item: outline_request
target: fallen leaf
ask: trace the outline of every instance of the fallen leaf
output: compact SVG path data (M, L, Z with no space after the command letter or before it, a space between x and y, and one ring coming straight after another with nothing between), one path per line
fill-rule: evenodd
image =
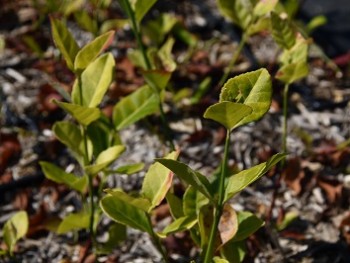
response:
M317 183L325 192L329 202L331 203L335 203L336 202L340 199L342 192L343 188L343 184L335 180L328 180L320 178L319 179Z
M301 163L299 158L297 157L293 157L287 161L287 164L285 169L282 175L284 177L282 177L288 187L292 189L296 194L300 193L302 189L302 181L305 176L304 172L301 168Z

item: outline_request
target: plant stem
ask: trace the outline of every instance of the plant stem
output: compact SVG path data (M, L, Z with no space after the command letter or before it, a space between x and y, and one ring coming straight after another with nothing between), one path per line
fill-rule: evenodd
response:
M283 123L282 142L282 151L283 153L287 153L287 131L288 125L287 121L288 115L288 97L289 85L287 82L284 87L283 96Z
M246 42L247 38L247 37L244 33L243 35L236 50L235 51L231 60L229 64L225 69L224 73L219 82L219 87L223 86L226 81L227 80L230 73L238 58Z
M92 242L93 245L95 241L94 224L94 217L95 209L93 191L93 178L91 174L87 173L88 181L89 192L90 206L90 217L89 230ZM89 155L88 148L87 133L86 129L87 128L82 125L80 125L82 132L84 147L84 158L83 156L84 162L84 166L89 165ZM78 77L78 84L80 97L80 101L81 105L83 104L83 100L82 99L83 95L82 90L82 83L81 74L79 74Z
M203 262L206 263L210 263L212 260L214 252L214 248L215 242L217 235L218 226L222 213L224 204L225 190L225 179L227 172L227 166L229 149L230 139L230 130L227 130L225 144L223 161L222 162L221 172L219 180L219 188L218 203L216 207L214 209L214 221L211 229L207 248L206 249Z
M134 12L131 7L129 0L122 0L126 9L127 14L131 21L132 27L133 32L137 42L137 44L141 52L146 65L146 70L150 70L153 68L152 67L146 52L146 49L142 41L141 34ZM160 115L164 129L165 135L165 139L169 142L171 150L175 150L175 147L172 138L171 134L171 130L166 119L163 107L161 100L161 97L157 88L155 86L154 91L154 92L158 93Z
M152 227L152 225L151 220L149 215L147 215L148 220L149 224L150 225L152 230L151 235L153 242L157 249L161 254L163 258L164 262L168 263L170 261L168 261L166 253L163 248L159 238L155 233Z

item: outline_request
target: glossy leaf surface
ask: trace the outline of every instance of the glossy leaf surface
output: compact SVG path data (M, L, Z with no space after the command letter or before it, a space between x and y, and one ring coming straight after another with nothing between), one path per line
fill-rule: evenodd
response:
M117 195L108 195L104 197L100 202L100 206L105 214L115 221L120 223L131 227L152 234L152 227L145 211L137 207L130 204L121 198Z
M73 103L88 107L97 107L101 102L107 90L113 79L115 63L113 56L110 52L101 56L93 62L85 69L81 75L81 83L79 88L79 81L76 81L73 87L72 94L72 99ZM82 94L80 94L80 89L81 87Z
M126 97L122 99L114 106L113 113L113 122L117 130L121 130L143 118L158 111L158 99L157 94L154 94L153 90L148 86L143 86L136 91Z
M270 75L266 69L261 69L251 72L245 73L230 79L226 82L221 91L220 98L220 102L229 101L237 103L241 103L252 108L252 113L243 119L232 128L234 128L253 121L257 121L259 119L269 110L271 102L272 91L272 87Z
M171 170L159 163L153 163L150 167L145 176L142 187L142 195L146 198L152 203L151 208L158 206L165 197L168 191L172 184L173 174ZM177 159L179 152L174 151L166 156L164 160L169 160L173 161Z
M74 67L77 72L81 71L88 67L98 56L101 52L107 48L112 42L114 37L114 31L110 31L98 37L83 47L77 54L74 63Z

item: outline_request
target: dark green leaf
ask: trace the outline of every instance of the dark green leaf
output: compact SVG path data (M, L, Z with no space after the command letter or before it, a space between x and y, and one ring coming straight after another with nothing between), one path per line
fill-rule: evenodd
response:
M184 216L184 214L182 204L182 200L174 194L170 192L168 192L166 196L166 199L169 206L172 217L176 219Z
M246 254L246 250L245 241L241 241L235 242L231 241L225 244L221 250L222 255L229 261L227 262L233 262L238 263L243 262L244 258Z
M109 217L115 221L120 223L142 231L152 234L153 231L148 216L145 211L130 204L122 199L117 195L108 195L104 197L100 202L100 206L105 214Z
M238 212L238 230L232 241L235 242L243 240L247 238L257 231L258 229L264 225L264 221L259 218L253 214L249 212L245 211L240 211L242 212Z
M208 204L209 202L208 198L206 197L200 192L190 185L186 190L183 197L183 211L184 215L189 216L194 216L194 215L198 216L201 208L202 207Z

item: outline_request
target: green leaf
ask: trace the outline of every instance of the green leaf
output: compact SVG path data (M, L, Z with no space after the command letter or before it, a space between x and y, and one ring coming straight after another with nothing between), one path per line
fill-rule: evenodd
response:
M81 124L85 126L87 126L99 118L101 113L99 109L97 108L91 108L82 106L75 104L62 102L55 100L53 100L54 103L58 105L67 112L71 115Z
M225 202L239 192L258 179L271 169L274 165L283 159L287 155L279 153L273 156L266 162L260 164L231 176L227 179L227 183L225 189Z
M130 204L122 199L117 195L108 195L104 197L100 202L100 206L104 213L109 217L115 221L122 224L127 225L133 228L152 234L153 230L148 217L145 211Z
M279 59L282 64L282 65L286 65L296 63L307 62L309 43L309 41L305 39L301 35L297 35L296 39L296 43L294 45L291 49L285 49Z
M157 111L159 102L158 97L149 86L146 85L140 88L136 91L126 97L122 99L114 106L113 113L113 122L117 130L120 130Z
M95 175L96 174L101 171L107 167L113 162L124 152L125 148L126 147L121 145L117 145L109 148L101 152L96 159L95 164L91 165L85 167L85 171L89 174Z
M182 200L174 194L170 192L168 192L166 196L166 199L169 206L172 217L176 219L184 216L184 212L182 206Z
M238 263L243 262L244 259L246 254L246 250L245 241L242 241L234 242L231 240L222 247L224 248L221 248L221 252L224 257L230 262L236 262Z
M319 15L314 17L308 23L306 26L308 34L310 34L316 29L326 24L327 24L327 17L323 15Z
M203 194L193 187L189 186L186 190L183 197L183 211L184 215L188 216L192 216L194 215L198 216L200 212L201 207L202 207L208 204L209 202L208 198L203 195Z
M275 7L278 1L279 0L259 0L257 4L255 6L253 12L254 16L261 17L259 16L263 16L267 14L273 10L274 10Z
M232 241L235 242L243 240L247 238L257 231L260 228L264 225L264 221L259 218L253 214L249 212L245 211L241 211L239 212L238 213L238 230Z
M93 62L85 69L81 75L81 83L79 88L79 79L75 83L73 87L72 94L72 99L73 103L88 107L95 107L99 105L103 98L107 90L113 79L115 63L113 56L110 52L101 56ZM82 93L80 97L80 88Z
M161 70L146 70L148 71L143 71L143 75L147 83L153 90L158 92L158 93L164 89L167 85L170 79L171 75L171 73L167 71Z
M152 204L150 209L154 208L154 207L158 206L165 197L168 191L172 184L173 174L170 170L159 163L155 163L150 166L148 171L145 176L143 183L141 192L143 196L147 198ZM173 151L166 156L164 160L170 160L172 161L178 158L179 152Z
M177 65L173 58L172 51L175 41L175 39L171 37L170 36L167 40L159 50L158 53L158 55L162 63L163 67L166 71L171 72L175 71Z
M116 173L123 174L132 174L141 171L144 167L145 166L144 163L137 163L133 164L130 164L121 166L110 172Z
M110 31L108 32L103 34L96 38L92 41L83 47L77 54L74 63L74 67L75 71L80 72L84 70L86 68L97 58L100 53L104 50L112 43L114 36L115 32L114 31Z
M67 66L70 70L74 71L74 66L73 64L76 56L79 50L79 47L74 39L72 35L67 28L62 22L51 17L50 16L52 34L55 44L62 54L67 64Z
M116 246L117 245L122 242L126 240L127 236L127 230L125 225L114 222L109 228L108 231L108 241L100 245L104 246L102 251L106 253L106 254L110 254Z
M243 104L236 103L228 101L225 101L218 103L208 107L204 114L204 118L211 119L223 125L226 129L231 130L244 118L248 116L252 113L252 108Z
M200 212L198 216L198 222L200 237L200 247L205 251L208 244L208 243L210 235L210 232L212 228L212 225L214 221L214 217L213 206L209 204L202 207L201 206ZM214 238L218 240L218 235Z
M295 63L289 64L282 66L276 74L276 78L282 81L282 82L290 84L307 76L309 72L308 65L306 62L298 62L300 63Z
M287 19L282 19L277 13L273 12L271 12L271 17L272 35L274 39L279 46L284 49L290 49L295 43L296 39L296 35L294 30L291 25L290 21L286 18Z
M277 226L276 225L278 231L284 230L286 228L294 221L298 218L299 215L298 212L294 211L290 211L285 214L283 219L282 222L278 223Z
M83 212L77 213L72 213L65 217L62 221L58 227L57 232L57 234L64 234L71 231L75 230L86 229L89 227L90 219L90 214L84 211Z
M18 240L25 236L28 230L29 222L27 212L23 211L20 211L16 213L4 224L3 231L3 239L10 253L11 256L15 245Z
M149 209L151 205L150 201L148 199L141 197L136 197L129 195L121 190L122 189L105 189L104 191L109 194L116 197L117 198L135 207L144 211L144 212L148 212Z
M221 258L216 256L216 257L213 258L213 262L216 263L231 263L225 259Z
M195 217L191 217L185 216L177 219L170 224L166 227L165 227L161 233L158 233L159 236L163 238L164 238L169 235L191 229L197 222L199 220Z
M88 31L96 35L98 31L98 27L97 20L93 19L86 10L81 10L73 12L75 20L79 25L79 26Z
M143 18L154 4L158 1L156 0L146 0L148 1L142 0L136 0L135 6L134 7L135 17L138 24L140 24ZM126 0L128 1L130 0Z
M189 184L206 196L208 199L213 201L213 198L210 192L210 184L207 178L203 175L198 172L193 170L188 166L185 164L178 161L167 159L157 158L159 159L154 159L169 169L176 174L176 175Z
M260 69L252 72L245 73L230 79L226 82L221 91L220 98L220 102L225 101L229 101L237 103L241 103L252 108L252 113L243 119L232 128L234 128L259 119L269 110L271 102L272 91L272 87L270 75L266 69Z
M78 126L72 123L64 121L59 121L54 124L52 129L56 137L71 150L73 155L80 164L83 164L83 157L85 154L85 150L84 141L82 136L81 131ZM88 159L91 160L93 151L91 142L88 138L87 142L88 150Z
M71 188L78 191L78 192L83 193L85 192L87 185L87 178L86 176L80 177L75 176L75 175L70 173L66 173L64 170L57 166L51 163L43 161L39 162L39 163L44 174L46 178L58 183L63 183L70 187Z
M219 11L227 18L232 22L239 26L243 29L247 29L253 18L252 13L253 15L253 8L251 2L248 0L218 0L217 3L218 3Z
M270 29L270 18L268 17L263 17L257 20L257 21L253 23L247 28L246 32L247 36L250 36L256 34L260 32L266 31Z
M149 37L152 42L158 46L164 41L165 37L174 27L178 22L178 19L172 14L165 13L161 13L156 19L153 19L147 22L145 26L142 27L142 32L143 32L145 36Z

